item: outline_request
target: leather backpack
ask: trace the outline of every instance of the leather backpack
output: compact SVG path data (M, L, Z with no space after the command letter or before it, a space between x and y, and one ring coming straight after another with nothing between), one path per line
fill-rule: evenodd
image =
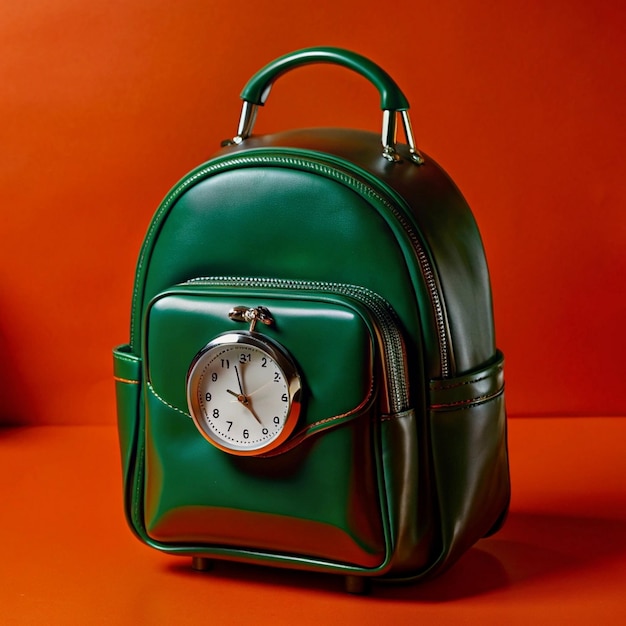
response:
M189 556L197 570L221 559L345 575L348 591L363 592L369 579L413 581L440 574L481 538L497 531L507 512L510 495L502 354L496 349L489 276L479 230L464 198L442 168L415 147L405 96L388 74L363 56L337 48L311 48L280 57L253 76L242 91L243 109L237 134L210 159L185 176L166 196L149 226L136 267L129 342L113 350L126 513L131 528L142 541L169 554ZM286 72L309 63L333 63L358 72L378 88L383 116L382 134L342 129L302 129L257 136L252 133L257 112L265 103L273 82ZM396 142L397 125L404 129L405 143Z

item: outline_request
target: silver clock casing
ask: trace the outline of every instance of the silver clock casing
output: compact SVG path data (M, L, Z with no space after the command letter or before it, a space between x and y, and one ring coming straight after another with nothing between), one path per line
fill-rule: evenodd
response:
M285 349L277 342L254 331L238 331L225 333L216 337L200 350L191 362L187 375L186 386L188 407L193 421L202 436L219 449L234 455L247 456L266 454L280 446L292 433L298 421L301 405L302 381L294 361ZM266 438L245 440L241 438L228 437L223 428L221 433L201 396L213 390L222 395L220 409L224 406L224 390L219 387L220 380L215 382L204 379L212 362L223 353L238 349L251 354L256 352L268 359L287 396L286 408L281 406L280 425L273 424L277 411L262 415L256 415L254 411L254 397L244 415L249 411L254 420L248 420L251 425L261 424L263 430L275 427ZM241 387L241 383L231 376L230 387L240 387L226 391L234 396L240 395L239 402L245 405L241 398L249 400ZM242 432L246 425L237 424L235 428ZM247 394L251 396L258 390L246 390ZM226 420L225 414L220 424ZM241 410L235 412L241 414Z

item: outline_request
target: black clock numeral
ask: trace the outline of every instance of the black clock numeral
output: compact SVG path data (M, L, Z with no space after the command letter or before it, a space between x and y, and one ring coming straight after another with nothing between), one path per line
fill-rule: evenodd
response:
M248 429L244 429L243 431L243 435L244 439L248 439L250 435Z
M262 357L261 360L262 364L261 367L266 368L267 366L267 359L266 357Z
M282 395L281 400L284 402L288 402L288 397L286 393Z
M229 360L227 359L221 359L221 367L224 369L229 369Z
M265 435L267 435L269 432L268 428L263 428L262 430L262 434Z
M211 378L212 382L216 382L218 380L218 376L216 372L212 373Z
M227 421L226 422L228 425L227 433L228 431L229 433L232 427L233 423L232 421Z
M243 364L251 362L251 354L247 354L241 353L239 356L239 363Z
M275 372L274 375L274 382L280 382L281 378L280 374L279 372Z
M277 416L276 415L273 419L274 424L278 425L280 422L280 418Z
M207 392L205 395L205 400L206 402L210 402L212 398L211 393Z
M213 418L219 418L220 412L219 414L219 409L215 408L217 409L214 409L212 414L213 416Z

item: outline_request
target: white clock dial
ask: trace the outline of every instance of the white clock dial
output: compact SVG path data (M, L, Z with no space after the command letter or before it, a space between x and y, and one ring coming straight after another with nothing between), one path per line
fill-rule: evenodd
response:
M234 454L244 455L261 454L277 447L291 434L297 420L299 409L300 380L292 360L281 347L256 333L230 333L217 338L206 346L196 357L189 371L187 385L188 402L192 417L201 433L212 443L221 449Z

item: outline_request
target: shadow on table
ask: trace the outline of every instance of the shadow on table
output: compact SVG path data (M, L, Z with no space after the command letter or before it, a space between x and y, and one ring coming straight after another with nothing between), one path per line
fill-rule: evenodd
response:
M492 591L530 584L557 576L576 576L620 557L626 552L626 522L617 520L530 513L512 513L502 531L493 537L480 542L465 555L448 572L430 581L405 584L375 583L372 593L373 598L412 602L443 602L478 596ZM248 585L300 587L313 592L331 592L344 593L343 577L308 572L294 571L224 562L217 562L214 569L206 575L241 581ZM180 575L196 576L200 574L191 570L188 563L177 561L169 566Z
M480 595L491 591L531 584L558 576L582 576L587 571L622 557L626 551L626 524L624 520L562 515L530 513L511 513L503 530L493 537L480 542L446 573L440 577L422 584L394 587L382 586L376 595L396 599L442 602Z
M14 346L10 339L11 328L3 325L0 319L0 404L0 427L21 425L26 422L29 412L33 412L33 405L37 400L28 388L27 377L20 374Z

